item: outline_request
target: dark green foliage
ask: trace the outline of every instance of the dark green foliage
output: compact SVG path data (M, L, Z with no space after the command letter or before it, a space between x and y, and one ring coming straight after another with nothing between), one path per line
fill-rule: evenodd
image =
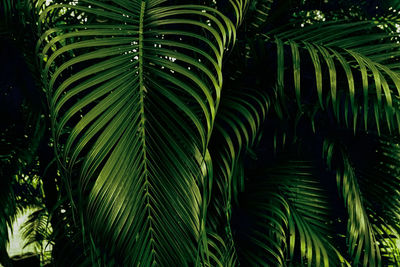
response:
M7 228L19 210L30 205L37 208L25 225L24 232L27 244L36 244L44 257L43 243L53 245L51 264L62 266L394 266L400 265L400 187L399 183L400 83L400 46L398 42L399 20L396 3L371 1L223 0L211 1L119 0L105 1L93 0L63 1L27 0L16 1L2 0L0 27L2 61L0 81L1 138L0 143L0 263L11 265L6 252Z

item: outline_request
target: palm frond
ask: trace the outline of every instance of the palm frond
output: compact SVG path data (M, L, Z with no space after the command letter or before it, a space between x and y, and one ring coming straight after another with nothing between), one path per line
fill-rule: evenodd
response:
M194 0L190 2L194 4L210 7L219 11L230 19L234 24L237 29L240 26L247 15L247 11L251 2L250 0L221 0L217 1L213 0ZM175 5L187 4L189 1L181 0L173 0L168 2Z
M276 185L271 184L265 183L259 183L253 186L249 185L246 190L254 192L247 197L241 199L239 207L233 210L234 221L233 226L235 244L239 258L240 263L244 265L255 266L286 266L287 233L288 227L289 207L286 199L276 192Z
M219 104L222 84L221 66L224 51L234 40L235 26L221 13L207 6L191 5L167 6L165 1L114 1L107 3L85 0L75 4L55 3L42 12L40 20L46 23L44 32L38 46L42 55L42 73L45 80L54 132L56 151L68 186L76 183L79 199L73 199L72 203L82 218L87 234L93 236L93 244L101 249L100 256L107 252L122 265L186 265L195 258L197 242L204 237L203 194L207 189L202 170L202 166ZM51 14L65 9L85 13L79 23L66 25L51 20Z
M251 2L253 2L249 0L225 0L221 1L213 1L213 3L215 3L217 9L221 11L222 13L226 15L234 22L235 22L236 28L240 26L247 15L247 11Z
M296 231L297 233L297 241L300 245L301 262L304 264L319 266L350 266L344 256L336 248L333 244L334 240L333 237L339 235L333 229L330 223L334 217L330 209L329 194L323 187L321 183L321 177L316 176L315 172L315 168L311 162L294 161L295 165L294 169L298 169L294 179L287 189L287 196L291 207L291 215L289 219L290 243L289 241L290 259L295 255L293 250L296 246Z
M347 125L351 118L356 130L358 114L362 112L364 120L364 128L367 129L369 116L375 118L377 131L380 132L381 121L385 119L389 131L400 126L395 124L394 117L395 111L392 100L400 95L400 80L397 71L398 67L394 60L399 57L399 44L391 42L387 34L379 31L374 22L364 21L351 23L329 22L307 26L301 29L290 30L274 35L273 31L265 37L273 36L277 49L277 83L282 96L289 93L284 82L288 62L292 62L290 67L294 90L298 105L302 107L302 94L305 94L301 86L304 81L303 72L304 61L311 61L315 71L314 83L319 103L322 109L329 106L338 120L343 116ZM338 77L343 77L347 84L342 84ZM329 93L324 87L329 88ZM307 57L303 51L307 51ZM344 114L340 115L342 109Z
M327 140L324 142L324 151L328 166L331 168L336 169L337 185L339 191L345 203L349 218L347 232L349 253L352 258L352 264L356 266L359 264L363 266L381 266L381 256L380 251L373 228L369 218L357 178L351 162L346 152L341 146ZM335 157L334 151L337 153Z
M359 181L360 190L376 237L381 252L383 265L391 264L398 265L400 260L395 248L400 233L399 224L400 215L397 207L400 200L399 190L398 155L399 151L397 138L379 138L369 135L360 139L366 143L362 148L355 142L350 148L349 155L353 163L356 177ZM363 153L357 153L362 149Z
M16 2L18 1L10 0L2 0L0 3L0 12L1 16L0 23L0 28L2 28L1 26L9 25L11 20L12 20L12 16L16 13Z
M235 253L233 252L234 248L230 247L234 244L226 244L223 237L216 233L212 231L208 231L207 234L208 255L210 259L204 266L216 266L220 267L225 266L237 266L237 261Z
M48 245L51 246L50 241L52 238L52 233L49 220L49 216L47 212L44 208L40 208L30 214L27 221L23 224L22 229L22 236L25 241L24 247L26 247L33 244L37 250L43 257L46 252L46 250L49 251Z
M214 164L222 169L220 173L225 173L225 184L233 186L232 196L236 198L238 193L243 190L241 185L244 181L232 181L232 176L229 174L234 172L235 167L241 160L241 154L246 153L251 153L251 149L256 143L261 126L266 118L268 107L269 109L269 99L267 95L261 91L251 90L246 91L234 92L230 95L227 95L222 103L216 124L216 130L215 139L218 144L218 149L223 148L221 153L215 153L218 158L216 161L221 164ZM224 146L221 146L221 141L225 142ZM222 138L218 140L218 133Z
M280 155L280 159L272 164L263 164L268 167L258 167L248 172L250 185L246 187L247 193L242 199L238 208L243 214L236 215L244 218L238 218L242 223L246 222L246 228L239 229L236 239L241 260L248 265L258 265L281 266L300 264L310 266L350 266L343 255L334 245L333 239L335 234L334 227L331 222L335 217L328 201L329 194L321 182L323 174L318 172L313 161L305 159L304 154L300 160L295 156L284 156Z
M223 254L226 261L230 262L236 260L235 246L230 228L231 214L231 208L234 202L238 202L237 198L239 193L244 190L243 169L243 156L251 152L251 147L256 143L260 128L266 117L267 110L269 105L269 98L265 93L252 89L238 91L227 91L220 106L216 121L215 128L210 144L210 152L213 162L213 170L214 174L213 183L213 189L209 206L208 217L208 226L215 232L219 233L225 244Z
M273 5L274 1L275 0L259 0L255 1L252 1L252 4L249 11L250 13L248 17L247 17L249 21L248 23L250 29L256 31L263 27L265 25L270 14L271 6Z

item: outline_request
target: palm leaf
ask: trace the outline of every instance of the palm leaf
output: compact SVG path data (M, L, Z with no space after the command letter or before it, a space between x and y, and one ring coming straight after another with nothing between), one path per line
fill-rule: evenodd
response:
M102 252L109 251L121 265L186 265L195 258L197 242L204 237L204 210L207 182L203 180L202 165L218 108L222 85L221 66L224 51L234 39L234 26L226 17L216 10L205 6L191 5L167 6L164 1L114 1L106 3L97 1L85 0L72 4L56 3L48 7L41 15L41 22L47 21L46 16L66 9L85 13L88 19L83 16L80 24L61 25L56 21L46 22L45 31L38 46L43 56L42 74L46 81L46 87L54 131L55 144L67 185L72 185L71 181L77 181L79 199L73 202L95 246L100 248ZM94 22L93 17L102 18Z
M226 92L222 101L216 121L215 128L210 144L210 154L212 158L214 175L213 181L214 185L209 206L208 217L208 226L215 232L220 233L225 245L222 251L225 265L235 260L236 256L235 247L232 234L230 229L231 217L231 208L233 204L238 201L238 194L244 190L243 169L243 158L246 153L250 151L252 146L256 143L260 128L266 117L266 113L269 105L269 99L265 93L252 89L238 91L234 90Z
M346 123L352 118L354 130L357 126L357 118L359 111L359 106L363 107L364 128L367 129L369 115L374 115L378 132L380 132L381 120L386 120L389 132L395 126L394 117L393 99L400 94L400 80L397 71L398 66L394 59L399 56L399 45L390 41L385 33L379 31L374 22L365 21L351 23L329 22L307 26L299 30L290 30L281 32L273 37L277 47L277 72L277 83L281 91L281 95L287 94L283 84L285 73L284 69L289 59L292 63L292 69L293 85L298 105L302 106L302 67L301 58L306 59L305 50L315 69L315 83L319 104L322 109L330 105L336 118L339 120L341 110L343 110ZM338 82L338 75L342 75L347 82L347 86ZM290 47L290 56L286 59L285 46ZM324 75L323 67L328 69L329 78ZM277 32L275 31L265 35L267 38ZM362 88L354 82L361 80ZM341 96L344 91L344 102ZM328 93L324 87L330 88ZM367 37L365 31L370 32ZM325 83L325 78L330 81Z
M42 258L46 252L46 250L49 251L50 240L53 238L51 236L52 234L49 220L49 216L45 208L40 208L30 214L27 221L22 225L22 236L25 241L24 248L32 244L34 245L36 250L40 252Z
M336 169L337 183L338 188L343 198L348 214L348 229L347 229L349 253L353 260L352 264L356 266L359 264L363 266L381 266L381 256L379 246L376 241L376 237L369 219L363 197L360 190L360 186L349 158L344 149L332 142L326 141L324 144L324 151L327 161L329 167ZM336 151L338 159L335 160L335 151ZM338 165L333 165L336 161Z
M275 192L276 185L266 183L254 185L247 185L246 190L253 192L247 197L242 197L239 208L234 209L234 216L240 216L239 222L234 223L234 235L240 263L244 265L255 266L286 266L286 261L285 252L287 235L289 207L287 201L280 194ZM242 230L240 222L245 223Z
M332 237L335 233L334 226L328 223L334 218L328 199L329 194L324 187L321 181L323 174L318 172L313 161L305 159L303 154L301 159L292 155L283 156L279 153L278 160L270 164L264 164L248 172L250 184L246 189L245 195L240 203L239 209L247 215L242 215L241 221L248 221L246 228L240 229L236 237L241 261L247 265L255 265L282 266L297 264L311 266L349 266L346 260L334 245Z
M218 267L227 266L237 266L237 261L235 253L232 253L233 248L231 248L227 245L222 237L216 233L208 230L207 237L208 255L210 260L206 266L220 266Z
M223 0L221 1L212 1L215 6L215 8L219 10L224 14L228 16L231 20L235 22L236 27L240 26L247 15L247 11L251 1L247 0Z
M249 11L249 16L247 17L249 21L248 23L250 29L256 31L263 27L266 23L268 18L269 18L271 8L274 2L274 0L256 0L258 1L253 1Z
M399 184L398 161L397 156L399 152L397 138L377 138L368 134L360 139L366 144L361 148L356 141L351 145L349 154L354 165L355 173L357 177L364 202L381 252L383 265L391 264L398 265L400 260L396 254L396 240L398 240L400 231L398 223L400 216L397 207L399 203ZM362 149L364 153L358 153Z
M319 177L316 176L314 168L311 162L307 162L295 161L296 166L292 168L297 169L296 178L288 188L287 196L292 207L289 221L290 237L289 245L291 258L293 258L293 249L296 245L296 232L298 232L297 238L300 244L300 250L302 259L306 259L308 266L327 266L331 265L336 266L349 266L343 255L337 250L333 244L332 235L336 234L332 229L328 222L332 219L333 215L330 210L329 195L327 191L322 185ZM294 232L294 225L296 229Z

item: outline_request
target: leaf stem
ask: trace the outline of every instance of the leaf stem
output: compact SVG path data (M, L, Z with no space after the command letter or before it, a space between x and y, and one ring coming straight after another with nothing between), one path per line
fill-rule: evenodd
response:
M145 190L145 196L147 204L146 207L148 211L148 216L150 236L150 243L153 259L152 265L156 265L155 256L154 242L152 221L150 199L149 190L149 186L147 162L146 141L146 136L145 125L146 121L144 100L147 90L144 84L143 69L143 27L145 10L146 6L146 2L142 0L140 13L139 26L138 54L139 66L139 80L140 106L141 120L140 124L142 144L142 149L144 166L144 170L145 184L144 182Z

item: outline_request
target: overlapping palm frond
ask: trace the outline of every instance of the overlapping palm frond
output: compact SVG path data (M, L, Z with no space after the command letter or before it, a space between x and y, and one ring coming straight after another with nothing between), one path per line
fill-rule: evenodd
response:
M323 173L317 173L312 162L302 161L295 161L288 164L296 164L292 168L298 172L294 175L289 172L289 174L294 176L294 181L290 181L286 192L291 210L291 215L289 218L289 230L290 234L289 243L290 258L292 259L294 255L294 248L296 248L296 232L298 232L298 240L300 244L300 248L301 262L310 266L327 266L331 265L336 266L350 266L343 255L338 251L334 245L336 241L334 238L341 234L333 230L333 220L341 220L336 218L332 211L332 205L328 190L322 186L323 178Z
M237 262L236 255L232 246L234 244L226 244L223 238L218 233L208 230L207 235L207 248L209 260L205 262L204 266L216 266L220 267L225 266L236 266Z
M388 132L400 126L395 124L397 109L396 99L399 94L399 77L395 60L398 56L398 44L391 42L384 32L371 35L366 39L362 30L375 31L376 24L369 22L351 23L327 23L305 27L304 31L292 30L273 36L277 47L277 96L285 103L289 95L295 97L300 111L305 109L307 105L318 106L330 109L338 121L344 118L347 126L352 118L355 133L357 129L357 115L364 112L364 130L368 129L367 125L370 119L375 118L378 134L383 120L386 120ZM380 266L382 262L380 258L380 251L393 251L394 244L388 233L396 223L389 223L375 214L369 216L381 218L379 224L369 223L368 213L362 203L366 201L360 194L358 182L349 162L346 162L338 175L346 184L340 187L343 192L349 218L348 228L349 248L350 261L346 261L346 252L337 250L329 240L322 238L318 226L322 226L326 219L318 220L325 216L324 209L329 203L322 201L326 193L320 194L315 204L310 196L316 197L315 184L303 181L292 187L299 195L302 207L300 212L288 201L293 210L288 220L290 236L293 240L288 239L289 257L300 256L302 264L323 266L334 263L336 267L345 264ZM254 224L261 219L255 219L248 228L258 233L251 237L246 233L247 246L253 247L258 245L261 250L267 251L268 257L264 258L250 248L240 259L245 261L251 259L250 265L261 264L284 265L283 257L284 239L272 241L266 238L266 231L260 231ZM301 95L309 95L311 91L300 90L304 81L304 70L309 77L310 73L305 66L309 61L315 69L313 85L317 88L315 99L317 103L310 102ZM320 214L312 215L319 203L321 208ZM280 174L274 180L282 179L286 175ZM380 246L378 246L376 234L380 236ZM299 60L308 57L305 64ZM292 81L292 86L286 84L287 80ZM258 198L253 204L263 202ZM291 78L287 79L288 72L289 68ZM250 205L242 210L250 210ZM265 214L260 211L254 215ZM296 233L300 237L296 242ZM257 191L252 188L250 192ZM330 92L324 88L330 88ZM287 90L293 90L293 94Z
M286 266L286 253L285 249L286 245L289 209L286 199L276 192L276 184L266 182L257 186L247 185L246 190L253 192L246 197L242 197L239 207L233 210L234 222L234 238L240 263L244 265L257 266L257 265L282 266Z
M192 5L168 6L165 1L114 1L107 3L87 0L67 4L62 2L52 4L42 12L40 21L47 21L52 14L72 10L80 14L79 23L64 25L56 20L47 22L38 47L42 57L42 74L46 81L46 87L50 108L56 149L70 196L76 188L78 199L70 199L81 219L87 236L92 236L94 245L100 249L102 255L107 252L122 265L186 265L196 258L196 243L204 237L204 193L208 188L202 172L202 167L220 99L222 80L221 67L224 50L234 41L235 27L222 13L206 6Z
M293 82L294 94L301 110L302 104L302 95L310 93L300 88L304 82L304 62L312 62L315 71L314 80L318 102L321 108L330 107L333 111L333 115L339 120L343 118L348 126L351 120L353 127L357 129L357 120L360 113L363 118L364 128L367 129L369 118L375 118L377 132L384 123L389 131L398 127L395 119L398 115L398 111L393 108L393 99L399 96L400 82L396 60L399 55L399 45L390 41L387 34L379 31L375 23L367 21L350 23L329 22L307 26L300 30L291 30L265 36L275 42L277 47L277 83L281 96L288 95L288 90L285 84L285 75L289 75ZM284 70L290 66L291 73ZM341 83L344 78L347 84ZM364 32L370 32L367 37Z
M249 6L252 2L251 0L219 0L221 1L207 0L210 2L209 6L211 6L219 10L224 14L230 18L234 23L236 27L239 27L242 23L247 13ZM204 2L202 3L208 3L206 2L202 1Z
M338 189L342 196L349 216L347 230L349 253L352 258L352 264L358 267L358 264L362 264L362 266L381 266L381 257L379 247L376 241L376 237L369 219L356 175L350 162L348 156L339 146L335 147L334 143L325 142L324 147L324 153L326 153L327 162L329 166L337 170L336 174L337 178ZM332 166L332 156L335 149L338 150L338 158L343 160L338 162L341 166Z
M400 199L400 192L398 167L399 143L398 139L387 138L368 138L364 139L368 145L364 147L366 152L360 160L355 148L351 154L355 167L355 172L360 181L360 189L363 194L365 201L365 205L367 206L373 226L376 238L379 244L384 264L400 265L400 260L397 248L397 243L400 238L399 220L400 216L398 206ZM376 186L369 186L374 183Z
M246 154L251 153L251 149L255 144L259 135L260 128L265 119L269 105L269 98L264 92L252 89L238 91L227 91L220 106L216 121L214 133L210 145L210 153L213 161L214 181L213 189L209 206L208 226L213 232L222 233L220 237L224 240L225 246L224 259L230 262L237 257L235 251L235 246L230 228L231 218L231 210L234 202L238 201L238 194L244 190L244 182L242 173L243 169L243 159ZM229 263L225 262L224 266Z
M318 25L307 26L301 31L289 31L275 36L278 53L278 87L281 91L280 96L287 96L286 74L285 67L287 63L291 61L292 81L297 102L300 110L306 105L309 98L304 101L302 94L309 94L300 89L304 81L304 76L299 72L304 70L303 66L311 62L315 71L313 82L317 89L317 100L321 108L329 107L338 121L343 118L349 128L349 121L353 120L354 133L358 132L357 121L358 114L363 112L364 130L368 130L368 121L374 118L378 136L381 132L382 120L386 121L385 133L399 129L397 122L398 113L399 79L397 59L399 55L398 45L385 33L376 32L376 24L367 21L353 23L325 23ZM399 189L386 190L381 187L382 180L371 179L371 175L366 175L368 171L353 165L353 159L347 154L346 149L335 147L340 151L337 157L340 167L336 166L338 186L346 205L348 216L348 247L352 265L359 266L379 266L386 264L398 264L398 257L394 251L398 222L376 213L378 203L370 200L379 198L379 194L384 194L390 191L393 199L386 201L382 201L381 205L386 206L388 202L397 203L398 193L394 191ZM326 145L325 150L330 165L333 146ZM398 179L395 174L387 176L387 182L391 184ZM388 166L386 159L380 163L375 156L371 162ZM368 38L362 36L361 30L372 31ZM322 73L329 73L328 82L324 81L328 78ZM330 92L324 91L324 87L330 87ZM300 59L307 58L305 63L300 63ZM346 144L345 147L351 148L353 144ZM340 83L343 78L346 83ZM359 154L361 149L354 152ZM393 219L398 215L392 214ZM366 193L373 191L373 195ZM382 257L382 253L387 256Z
M265 168L259 165L254 169L245 174L250 179L239 208L238 223L246 226L239 226L236 236L240 258L243 264L254 266L258 265L281 266L301 264L303 266L349 266L345 258L334 245L335 226L332 221L336 220L332 207L329 203L329 194L325 186L322 182L324 174L319 172L312 161L305 159L303 154L299 160L299 156L281 157L272 164L264 163Z
M348 214L348 243L349 253L352 258L352 264L363 266L386 266L390 264L399 265L399 260L396 248L396 242L399 238L398 219L398 208L394 208L399 200L399 192L397 168L398 162L396 155L398 151L398 144L393 140L378 138L373 136L364 135L355 140L339 143L331 141L325 141L324 150L327 161L331 168L336 170L338 189L345 203Z

